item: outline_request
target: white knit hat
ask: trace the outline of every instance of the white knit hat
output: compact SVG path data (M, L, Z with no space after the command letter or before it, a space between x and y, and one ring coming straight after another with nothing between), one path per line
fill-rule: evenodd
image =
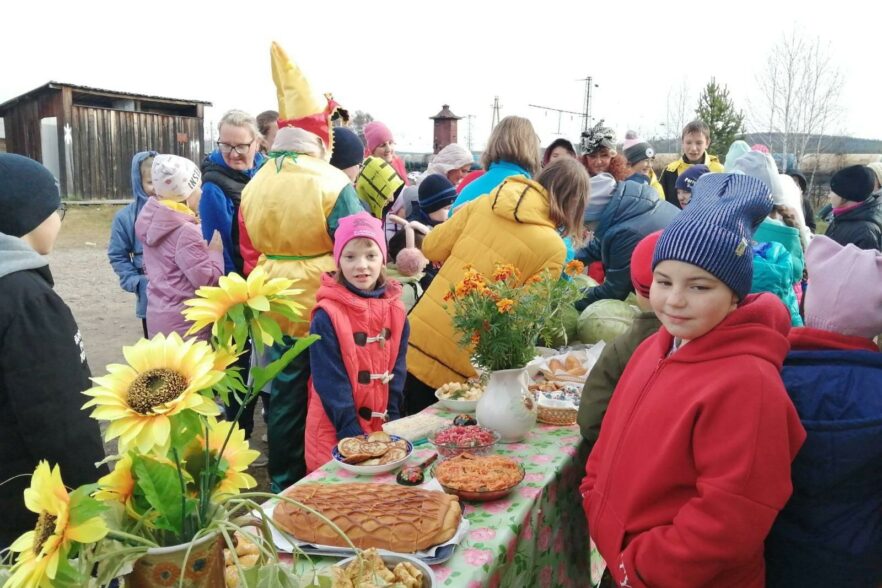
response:
M154 159L151 172L154 189L158 198L179 201L185 200L190 196L201 181L201 173L198 167L190 160L176 155L166 154L159 154Z
M451 170L464 167L466 165L471 164L474 160L472 153L464 147L455 143L451 143L443 148L439 153L435 155L429 164L425 173L421 175L417 183L421 183L423 179L433 174L437 174L446 175Z

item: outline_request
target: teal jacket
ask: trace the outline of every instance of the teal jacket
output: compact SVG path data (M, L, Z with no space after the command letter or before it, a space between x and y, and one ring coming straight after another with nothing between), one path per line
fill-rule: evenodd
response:
M750 293L769 292L778 297L788 309L791 317L792 326L802 327L804 324L799 312L794 286L798 280L794 281L793 257L780 243L774 242L758 243L754 246L753 259L753 275ZM799 275L801 280L802 273L800 270Z
M790 254L792 258L793 284L802 280L805 266L804 254L800 238L799 230L767 217L754 232L754 241L761 243L775 242L781 244Z

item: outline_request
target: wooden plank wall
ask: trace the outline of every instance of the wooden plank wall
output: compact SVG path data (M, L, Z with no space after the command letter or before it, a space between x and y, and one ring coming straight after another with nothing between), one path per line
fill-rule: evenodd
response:
M123 199L131 198L131 160L135 153L151 149L163 153L173 153L190 159L199 164L203 155L203 137L202 120L197 118L124 111L74 105L72 109L73 191L68 197L73 200ZM184 137L188 140L179 143Z
M42 161L42 151L40 131L40 119L39 106L37 100L25 100L15 105L4 113L4 122L6 137L6 148L8 152L23 155L38 161Z

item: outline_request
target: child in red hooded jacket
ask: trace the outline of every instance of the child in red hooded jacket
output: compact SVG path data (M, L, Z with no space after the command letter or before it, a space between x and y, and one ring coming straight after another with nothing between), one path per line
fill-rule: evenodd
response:
M309 350L311 374L305 436L305 454L307 470L313 471L331 459L333 447L343 438L381 431L383 422L400 418L406 372L405 359L409 334L409 327L401 298L401 284L385 277L387 247L382 222L365 211L341 219L335 234L333 254L337 267L337 273L324 273L311 319L310 332L321 337Z
M711 174L695 183L691 205L665 229L655 249L650 302L664 327L639 346L616 388L597 443L589 458L581 488L592 541L592 583L600 582L598 571L604 563L615 585L631 587L763 587L765 582L763 542L773 522L791 494L790 465L806 435L778 374L789 347L790 316L779 300L770 294L748 295L752 274L751 235L773 206L768 188L760 181L742 174Z

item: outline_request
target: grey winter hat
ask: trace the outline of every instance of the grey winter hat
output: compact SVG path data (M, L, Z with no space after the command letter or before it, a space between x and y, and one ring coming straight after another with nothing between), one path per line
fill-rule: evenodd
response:
M41 164L29 158L14 154L0 153L0 232L16 237L24 236L36 228L60 207L61 201L58 183L50 171Z

